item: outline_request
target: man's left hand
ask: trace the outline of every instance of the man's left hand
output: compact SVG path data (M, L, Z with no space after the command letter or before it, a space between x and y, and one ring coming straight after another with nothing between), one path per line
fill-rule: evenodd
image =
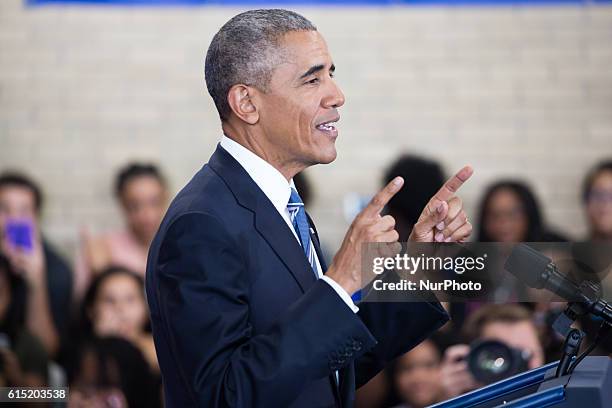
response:
M468 220L461 199L455 195L459 188L470 178L473 173L473 169L469 166L465 166L445 183L435 195L430 200L421 214L411 233L409 240L419 242L463 242L469 237L472 231L472 225Z

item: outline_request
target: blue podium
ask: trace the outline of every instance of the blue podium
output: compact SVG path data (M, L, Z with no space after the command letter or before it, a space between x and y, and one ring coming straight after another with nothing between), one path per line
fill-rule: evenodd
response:
M430 406L429 408L544 408L548 407L563 408L597 408L612 407L612 360L606 356L592 356L584 358L571 374L555 378L558 361L517 375L446 401Z

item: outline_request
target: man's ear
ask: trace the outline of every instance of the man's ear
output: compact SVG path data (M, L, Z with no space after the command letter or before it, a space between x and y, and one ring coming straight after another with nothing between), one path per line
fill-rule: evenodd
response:
M235 115L243 121L249 124L253 125L257 123L259 119L259 113L252 99L253 93L257 91L253 88L243 84L236 84L231 87L228 93L228 102Z

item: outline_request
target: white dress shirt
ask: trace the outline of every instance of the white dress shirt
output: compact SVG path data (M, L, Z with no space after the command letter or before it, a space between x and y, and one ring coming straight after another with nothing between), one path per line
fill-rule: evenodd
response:
M293 181L288 182L282 174L270 164L240 144L224 135L220 142L221 147L227 151L246 171L270 201L287 224L298 242L299 238L292 224L287 206L291 193L291 188L295 188ZM330 285L350 308L355 313L359 310L352 300L349 294L336 282L322 273L322 269L317 255L315 252L315 260L317 267L317 273L319 277Z

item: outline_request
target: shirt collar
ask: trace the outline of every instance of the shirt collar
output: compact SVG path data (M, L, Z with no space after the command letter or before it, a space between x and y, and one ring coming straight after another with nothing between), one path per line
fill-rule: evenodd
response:
M246 171L253 180L281 214L285 213L291 194L291 188L295 188L293 179L288 183L284 176L274 167L269 163L242 145L228 137L223 135L220 142L221 147L225 149Z

